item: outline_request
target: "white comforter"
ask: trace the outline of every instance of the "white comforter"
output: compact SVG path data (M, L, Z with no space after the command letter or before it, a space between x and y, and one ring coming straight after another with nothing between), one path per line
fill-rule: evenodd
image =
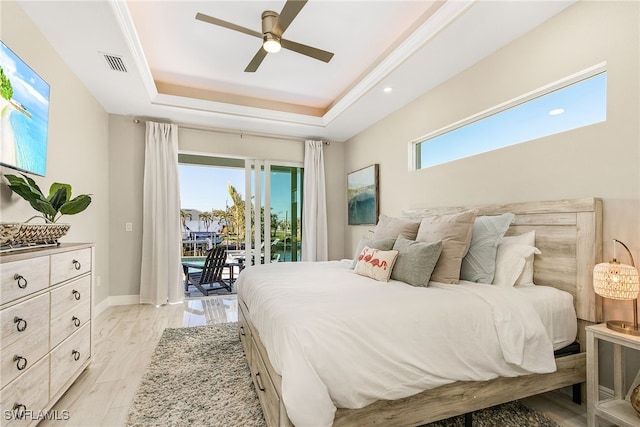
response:
M526 299L515 290L485 285L445 285L432 282L428 288L414 287L398 281L380 282L353 273L347 262L334 261L315 263L277 263L246 268L237 280L238 293L248 306L251 317L276 371L282 375L282 398L290 419L297 426L328 426L332 424L336 407L359 408L379 399L397 399L455 381L482 381L501 376L508 377L534 373L548 373L556 370L552 345L538 316Z

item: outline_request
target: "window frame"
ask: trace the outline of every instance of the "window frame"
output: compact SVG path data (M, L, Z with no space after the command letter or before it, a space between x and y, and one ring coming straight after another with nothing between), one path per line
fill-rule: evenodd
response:
M607 62L605 61L538 88L460 120L419 137L409 142L408 147L408 162L409 172L418 171L445 164L441 164L420 168L417 167L417 161L421 153L420 143L421 143L458 129L493 115L497 114L555 91L603 73L607 72ZM453 160L451 161L459 160L463 157ZM481 154L489 151L475 154Z

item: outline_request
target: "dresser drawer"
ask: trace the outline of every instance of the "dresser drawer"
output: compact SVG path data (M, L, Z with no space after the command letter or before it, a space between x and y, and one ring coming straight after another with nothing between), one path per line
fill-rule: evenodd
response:
M49 325L49 302L50 300L49 293L45 293L37 297L5 309L0 312L0 349L4 349L21 339L27 339L29 334L35 330Z
M0 378L1 382L0 387L3 387L21 374L28 372L35 363L48 353L49 349L49 328L46 323L45 325L31 331L20 340L15 342L7 347L3 347L0 353Z
M54 285L81 275L91 271L92 267L91 266L91 248L84 249L60 253L51 255L51 284Z
M69 382L71 378L75 378L75 374L81 369L90 356L90 322L88 322L76 332L50 352L51 362L50 395L53 397Z
M38 257L19 261L0 263L0 305L4 304L46 288L49 286L49 257Z
M90 319L90 301L87 299L76 306L52 319L51 318L50 340L51 338L50 345L52 349L72 334L84 326Z
M26 372L0 391L0 409L2 413L3 426L12 426L35 425L40 412L44 410L49 400L49 357L47 356L38 362Z
M77 330L90 319L90 310L91 276L86 276L79 279L75 280L56 289L51 292L51 348L53 348Z

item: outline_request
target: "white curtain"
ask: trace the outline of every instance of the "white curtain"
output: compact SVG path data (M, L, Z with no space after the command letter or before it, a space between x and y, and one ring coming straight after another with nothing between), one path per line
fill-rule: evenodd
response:
M143 195L143 230L140 294L140 302L157 305L182 301L184 296L182 281L180 242L181 238L180 225L180 206L178 164L178 125L164 123L146 122L145 157Z
M303 195L304 193L302 222L302 252L301 257L302 261L328 261L328 240L325 183L323 148L323 141L305 140L304 172Z

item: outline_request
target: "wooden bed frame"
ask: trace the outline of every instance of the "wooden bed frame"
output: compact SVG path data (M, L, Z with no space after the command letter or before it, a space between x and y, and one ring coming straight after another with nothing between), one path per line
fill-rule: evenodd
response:
M594 265L602 261L602 200L595 198L580 199L462 207L413 210L404 212L404 217L420 217L434 214L451 213L473 208L479 210L478 215L492 215L511 212L516 215L507 235L521 234L531 230L536 230L536 245L542 252L534 260L534 280L535 284L555 287L573 294L578 321L578 339L582 349L581 353L556 358L557 371L549 374L535 374L512 378L503 377L483 382L458 382L428 390L399 400L380 400L360 409L337 409L333 426L415 426L493 406L514 400L584 382L586 367L584 325L601 321L602 303L592 290L592 273ZM281 396L281 377L275 371L250 317L250 310L239 296L239 333L268 426L291 426Z

